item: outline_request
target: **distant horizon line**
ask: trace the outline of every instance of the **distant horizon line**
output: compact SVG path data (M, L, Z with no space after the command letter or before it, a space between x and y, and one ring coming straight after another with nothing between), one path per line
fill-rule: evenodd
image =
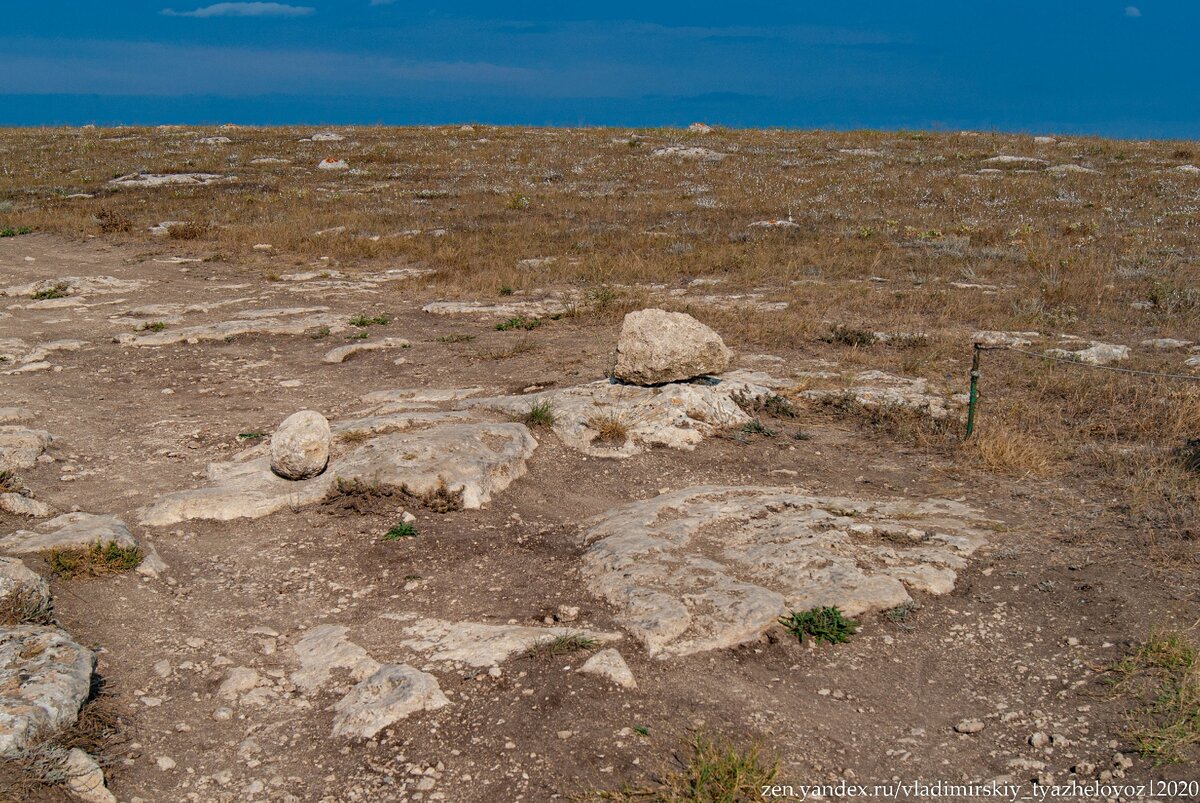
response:
M817 103L801 98L778 98L724 93L684 96L514 98L506 96L443 98L392 96L339 96L279 94L240 96L201 94L177 95L118 95L19 93L0 93L0 128L52 128L93 126L105 128L175 125L206 127L228 124L264 128L338 126L387 127L434 127L475 124L500 127L660 129L685 128L696 121L731 130L829 131L834 132L870 131L1088 137L1119 140L1196 141L1200 138L1200 124L1185 119L1132 119L1117 115L1090 115L1090 119L1063 120L1033 111L988 119L900 107L865 111L846 99Z

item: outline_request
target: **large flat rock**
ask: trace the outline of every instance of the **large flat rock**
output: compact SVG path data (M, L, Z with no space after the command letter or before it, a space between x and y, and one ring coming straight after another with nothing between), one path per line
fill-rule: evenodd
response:
M428 656L431 660L473 667L488 667L497 665L515 654L524 652L544 642L567 636L578 636L600 642L609 642L622 638L619 634L567 627L536 627L506 624L500 625L472 622L458 622L429 618L421 618L414 621L403 629L407 637L401 641L401 645ZM385 617L404 621L405 615L385 615Z
M124 549L139 546L127 525L118 517L77 512L61 515L39 524L32 530L19 530L0 539L0 553L15 554L28 554L57 549L83 549L98 543L105 546L113 542Z
M89 696L95 657L92 651L78 644L62 631L54 627L20 626L0 629L0 756L9 758L18 757L25 746L42 735L51 733L74 722L82 705Z
M462 414L415 413L356 420L333 426L334 433L367 435L392 429L406 429L416 423L435 424L416 431L377 435L346 454L332 458L325 472L309 480L290 481L273 474L268 456L208 465L211 486L168 494L139 512L139 522L151 526L164 526L192 519L226 520L263 517L286 507L296 508L318 503L338 486L339 481L409 492L417 496L445 491L460 496L463 508L478 508L526 472L526 461L538 445L525 426L513 423L448 423Z
M437 709L450 704L435 677L405 664L391 664L383 666L353 687L347 695L332 706L335 713L332 736L370 738L383 729L417 712Z
M583 385L524 395L464 400L460 405L467 408L480 407L520 417L526 415L534 405L548 405L554 416L553 431L568 445L587 454L609 457L628 457L655 446L692 450L705 438L725 428L744 425L753 419L739 404L763 399L782 383L763 373L735 371L712 379L650 387L620 384L604 380ZM601 427L606 420L617 420L627 431L623 443L601 439Z
M32 429L18 425L0 425L0 471L8 471L33 466L38 458L53 440L51 434L45 431Z
M699 486L612 509L584 533L583 575L592 591L618 608L620 620L656 657L668 657L733 646L756 639L782 615L821 606L836 606L849 615L890 608L910 601L909 588L938 595L949 592L968 557L986 541L978 515L962 504L943 500L883 501L811 496L781 488Z

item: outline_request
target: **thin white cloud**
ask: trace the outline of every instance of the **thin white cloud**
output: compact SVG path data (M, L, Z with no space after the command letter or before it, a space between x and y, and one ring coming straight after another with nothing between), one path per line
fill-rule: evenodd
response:
M272 2L223 2L189 11L177 11L171 8L163 9L161 13L166 16L206 18L217 17L293 17L306 16L315 13L315 9L311 7L290 5Z
M1142 16L1142 12L1140 10L1137 6L1127 6L1125 9L1125 16L1132 18L1139 18Z

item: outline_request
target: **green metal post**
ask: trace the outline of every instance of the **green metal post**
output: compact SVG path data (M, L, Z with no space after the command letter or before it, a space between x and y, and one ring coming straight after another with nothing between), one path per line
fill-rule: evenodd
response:
M974 431L978 398L978 383L980 376L981 353L982 349L980 344L976 343L973 347L973 355L970 376L970 385L968 415L964 440L970 437Z

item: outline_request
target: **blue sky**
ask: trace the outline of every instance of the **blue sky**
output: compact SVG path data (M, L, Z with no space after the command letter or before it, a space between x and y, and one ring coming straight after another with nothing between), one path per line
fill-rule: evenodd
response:
M297 0L285 3L178 0L4 0L5 26L0 35L0 124L212 122L271 123L449 123L473 121L517 124L676 125L698 120L736 126L959 128L1190 138L1200 137L1200 59L1196 43L1200 1L1148 0L1134 4L1101 0L912 0L746 2L457 2L437 5L409 0Z

